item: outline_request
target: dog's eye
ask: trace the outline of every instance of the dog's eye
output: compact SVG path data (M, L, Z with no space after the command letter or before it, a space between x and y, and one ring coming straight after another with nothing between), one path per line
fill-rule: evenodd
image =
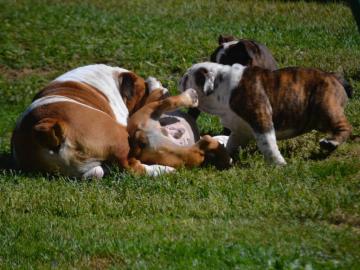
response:
M140 142L139 141L138 146L142 149L146 147L146 143L142 142Z

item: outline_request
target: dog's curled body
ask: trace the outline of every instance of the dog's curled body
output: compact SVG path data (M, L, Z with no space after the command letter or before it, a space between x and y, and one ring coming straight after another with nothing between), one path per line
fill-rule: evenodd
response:
M17 168L27 171L38 171L52 173L60 173L67 176L101 178L104 174L101 164L105 162L113 162L122 168L155 176L162 168L166 171L172 169L165 167L153 167L142 164L137 160L128 158L128 154L130 150L126 125L129 114L141 107L144 103L147 95L145 81L134 73L125 69L103 65L89 65L72 70L57 78L36 95L32 103L18 120L12 136L11 144L13 158Z

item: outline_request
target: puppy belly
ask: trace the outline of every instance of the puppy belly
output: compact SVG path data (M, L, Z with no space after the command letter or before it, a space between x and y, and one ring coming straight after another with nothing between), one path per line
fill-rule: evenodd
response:
M193 132L191 127L183 118L172 116L167 116L159 120L163 129L165 129L167 137L174 143L180 146L189 146L194 144L195 140Z
M295 129L292 129L288 128L290 129L277 130L275 131L276 135L276 138L279 140L287 139L295 137L303 133Z

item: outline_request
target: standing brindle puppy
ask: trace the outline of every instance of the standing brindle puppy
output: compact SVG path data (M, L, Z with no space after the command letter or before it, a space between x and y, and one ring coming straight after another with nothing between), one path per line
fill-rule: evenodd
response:
M352 128L345 116L344 109L352 90L341 77L340 79L336 74L308 68L286 68L273 71L256 67L247 67L237 64L230 66L207 62L193 65L181 79L181 91L191 87L197 91L199 100L199 110L220 116L223 125L232 131L227 146L228 152L234 156L237 152L239 146L244 146L254 137L260 150L269 162L277 164L287 164L278 149L276 139L286 139L314 130L331 133L329 137L320 141L320 146L329 150L333 150L350 136Z

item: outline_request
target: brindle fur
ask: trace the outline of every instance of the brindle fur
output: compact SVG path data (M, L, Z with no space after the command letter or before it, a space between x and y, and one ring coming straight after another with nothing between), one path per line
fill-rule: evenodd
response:
M278 139L284 139L294 137L314 129L319 131L332 133L327 140L334 142L336 146L342 143L350 136L352 128L345 116L344 112L344 108L348 99L347 95L338 79L334 74L321 71L316 69L296 68L286 68L275 71L274 72L256 67L245 69L243 76L238 87L233 90L230 99L230 108L242 118L249 123L253 130L258 133L267 133L274 127ZM282 131L289 131L285 134L281 134Z

